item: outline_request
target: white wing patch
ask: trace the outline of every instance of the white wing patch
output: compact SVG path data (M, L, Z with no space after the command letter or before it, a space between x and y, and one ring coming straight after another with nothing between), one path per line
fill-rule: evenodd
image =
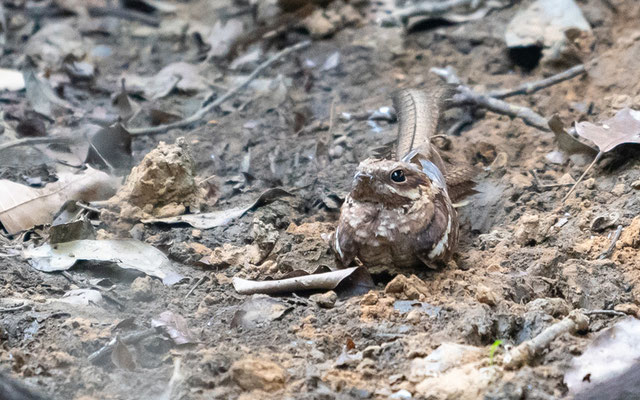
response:
M448 236L450 232L452 224L451 215L448 216L448 221L446 230L442 238L433 249L429 252L428 257L429 259L433 259L441 255L445 251L448 241Z

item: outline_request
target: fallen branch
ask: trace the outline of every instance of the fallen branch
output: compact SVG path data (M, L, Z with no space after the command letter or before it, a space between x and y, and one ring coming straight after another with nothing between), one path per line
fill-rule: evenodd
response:
M162 133L170 129L185 127L199 121L204 118L206 114L232 97L245 88L260 74L278 60L294 52L309 46L312 42L307 40L286 48L277 53L262 63L241 83L210 103L211 97L205 100L206 105L189 117L169 124L161 125L154 127L148 127L129 129L130 135L142 135Z
M0 151L19 146L28 145L44 144L61 143L70 143L74 140L72 138L60 137L50 136L52 137L32 138L26 138L18 139L1 144L0 145Z
M510 351L505 355L503 364L506 369L515 369L531 362L537 356L547 349L553 340L566 333L574 333L578 331L582 331L588 329L589 319L581 312L575 309L569 315L559 322L548 327L535 337L522 343Z
M88 360L94 364L99 362L110 355L117 343L117 338L114 338L106 344L103 347L89 355ZM143 331L135 332L120 338L121 342L125 344L134 344L146 338L157 334L156 328L150 328Z
M609 247L597 258L600 259L604 259L609 258L612 254L616 246L616 244L621 235L623 229L622 225L618 225L611 242Z
M580 64L557 74L541 80L533 82L528 82L511 89L503 89L487 93L487 96L499 99L503 99L512 96L526 94L531 94L548 87L582 74L586 72L585 64Z
M587 316L594 315L600 315L619 316L627 316L627 314L623 312L614 310L590 310L588 311L584 311L583 314Z

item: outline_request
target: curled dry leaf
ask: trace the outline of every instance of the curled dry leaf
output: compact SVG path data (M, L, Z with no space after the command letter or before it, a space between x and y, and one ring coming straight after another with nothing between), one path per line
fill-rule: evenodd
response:
M371 277L366 268L360 267L354 267L345 269L323 273L306 275L284 279L265 281L253 281L235 277L232 281L234 287L239 294L251 294L260 293L264 294L289 293L298 291L317 290L333 290L342 297L357 295L366 293L375 286Z
M119 368L131 371L135 370L135 362L133 356L127 347L125 343L117 337L116 342L111 354L111 361Z
M0 222L9 233L13 234L40 225L51 223L54 215L67 200L81 200L87 202L109 199L115 192L119 182L105 173L88 167L82 174L61 174L58 181L47 185L43 188L33 188L7 180L0 180Z
M549 127L556 137L557 144L559 149L569 154L581 153L595 155L596 151L595 149L579 141L566 131L560 118L556 113L549 119L548 123Z
M167 285L171 285L181 280L182 276L174 271L172 263L161 251L143 242L132 239L126 240L79 240L52 245L46 244L36 248L28 248L23 251L23 256L28 259L32 267L41 271L48 272L68 270L80 260L88 261L112 262L122 268L136 270L148 275L160 278Z
M170 311L165 311L160 314L158 318L152 320L152 326L155 328L160 327L171 337L175 344L180 345L185 344L196 343L197 341L194 335L189 328L186 320L181 316Z
M575 127L577 134L587 139L596 144L601 152L607 152L622 144L629 143L636 143L640 144L640 111L624 108L617 113L614 117L605 121L598 125L588 122L578 122Z

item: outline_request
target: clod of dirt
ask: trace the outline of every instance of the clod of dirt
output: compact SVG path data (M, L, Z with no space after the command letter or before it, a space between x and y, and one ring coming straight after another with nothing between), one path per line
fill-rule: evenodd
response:
M239 386L245 390L252 390L257 389L269 392L273 392L283 388L286 380L286 371L279 365L270 361L253 357L249 357L236 361L231 367L231 375L233 379Z
M490 306L494 306L497 304L499 296L491 289L483 285L479 285L476 289L476 299L481 303L486 304Z
M429 293L429 288L424 281L415 275L412 274L409 278L403 275L397 275L393 280L389 282L385 288L385 293L390 294L400 299L417 300L424 300Z
M525 214L518 221L518 226L514 234L516 242L522 246L540 243L547 239L549 232L555 221L555 217L552 216L542 219L537 215Z
M207 262L210 266L218 268L225 268L231 266L242 266L247 263L254 264L258 264L262 258L260 250L257 245L248 245L243 247L239 247L226 243L223 246L214 248L207 260Z
M315 294L310 296L310 300L315 302L319 306L323 308L333 308L337 300L337 294L333 291L327 291L329 292L319 294Z
M636 216L632 221L630 225L624 229L622 233L619 241L618 246L622 248L625 247L640 248L640 216Z
M189 147L184 138L178 138L174 144L168 144L161 142L156 148L146 155L140 164L133 168L124 185L108 202L108 209L104 211L101 216L106 222L129 227L133 223L142 219L169 217L183 214L187 210L194 211L204 208L207 194L205 189L197 183L196 176L195 163L190 153Z
M461 367L452 369L442 375L437 377L427 378L416 386L416 392L425 398L435 398L445 400L471 400L482 398L483 393L492 385L499 380L502 374L497 366L482 367L477 364L468 364Z
M146 276L144 277L139 277L134 280L131 285L131 289L132 297L137 300L142 301L150 301L153 297L153 278Z
M467 363L479 360L482 355L483 350L477 347L445 342L432 352L426 357L414 358L411 362L411 366L409 376L409 381L418 383L422 381L426 378L439 375L447 371L452 368L460 366Z

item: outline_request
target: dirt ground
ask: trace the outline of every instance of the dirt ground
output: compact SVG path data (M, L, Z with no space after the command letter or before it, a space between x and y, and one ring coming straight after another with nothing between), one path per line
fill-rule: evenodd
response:
M220 210L252 203L267 188L280 187L293 194L249 212L225 226L200 230L184 225L136 225L136 237L165 252L185 279L174 285L107 266L79 265L68 271L74 282L61 274L40 272L10 251L46 239L46 228L30 234L0 237L0 369L50 397L60 399L387 399L550 399L570 397L563 379L573 357L582 353L594 336L621 317L601 314L591 315L587 331L563 334L523 368L504 368L505 349L530 339L575 310L619 310L635 316L640 299L640 154L638 145L625 145L607 154L564 204L563 197L593 159L575 154L556 164L547 155L557 149L553 136L513 118L486 111L473 111L474 120L452 136L446 154L481 167L475 195L461 209L461 241L453 261L441 270L408 271L390 288L391 274L375 274L375 289L364 295L321 300L306 293L268 298L239 295L230 282L235 277L254 279L277 278L293 270L338 267L322 235L332 231L357 164L395 136L396 123L344 117L391 105L390 94L399 87L427 88L434 76L429 68L451 66L463 81L480 91L508 88L558 72L543 65L524 69L502 40L507 23L528 1L497 9L480 19L457 24L438 19L411 29L384 27L374 21L370 11L387 3L353 4L358 17L270 67L249 88L207 115L206 123L153 135L134 136L132 146L135 165L161 141L169 143L185 137L200 179L215 176L220 198L210 209ZM78 135L90 119L117 114L110 99L118 92L123 71L151 77L171 62L184 61L198 65L209 92L175 92L156 100L131 95L144 109L127 127L148 126L152 107L185 116L195 111L211 90L218 97L275 51L309 37L308 29L295 25L240 52L241 56L260 48L266 55L229 70L226 59L204 60L193 31L230 18L252 21L245 2L175 1L176 14L160 14L160 29L117 18L60 13L36 17L17 1L6 2L10 30L0 67L22 69L27 65L24 47L36 30L61 21L79 32L89 58L99 72L89 86L67 81L41 59L35 64L63 89L57 92L77 110L47 123L49 129ZM588 73L534 93L507 99L548 117L557 113L567 126L575 120L602 121L623 107L640 108L640 27L640 4L635 1L582 0L577 2L593 29L594 44L583 57ZM90 360L89 356L114 338L145 330L167 310L183 317L195 340L182 346L159 332L125 345L135 364L130 369L108 358ZM58 164L36 147L21 146L0 154L0 177L23 183L36 176L46 181ZM443 343L464 345L466 360L446 373L431 373L425 359ZM108 296L118 301L72 305L50 301L100 280ZM0 95L5 116L26 103L24 91ZM469 113L454 108L445 114L442 133ZM611 256L600 260L619 224L624 228ZM327 59L338 51L338 65L327 65ZM102 224L105 234L125 237ZM11 310L25 298L30 306ZM493 343L499 339L502 343L490 358ZM94 56L107 47L111 55Z

